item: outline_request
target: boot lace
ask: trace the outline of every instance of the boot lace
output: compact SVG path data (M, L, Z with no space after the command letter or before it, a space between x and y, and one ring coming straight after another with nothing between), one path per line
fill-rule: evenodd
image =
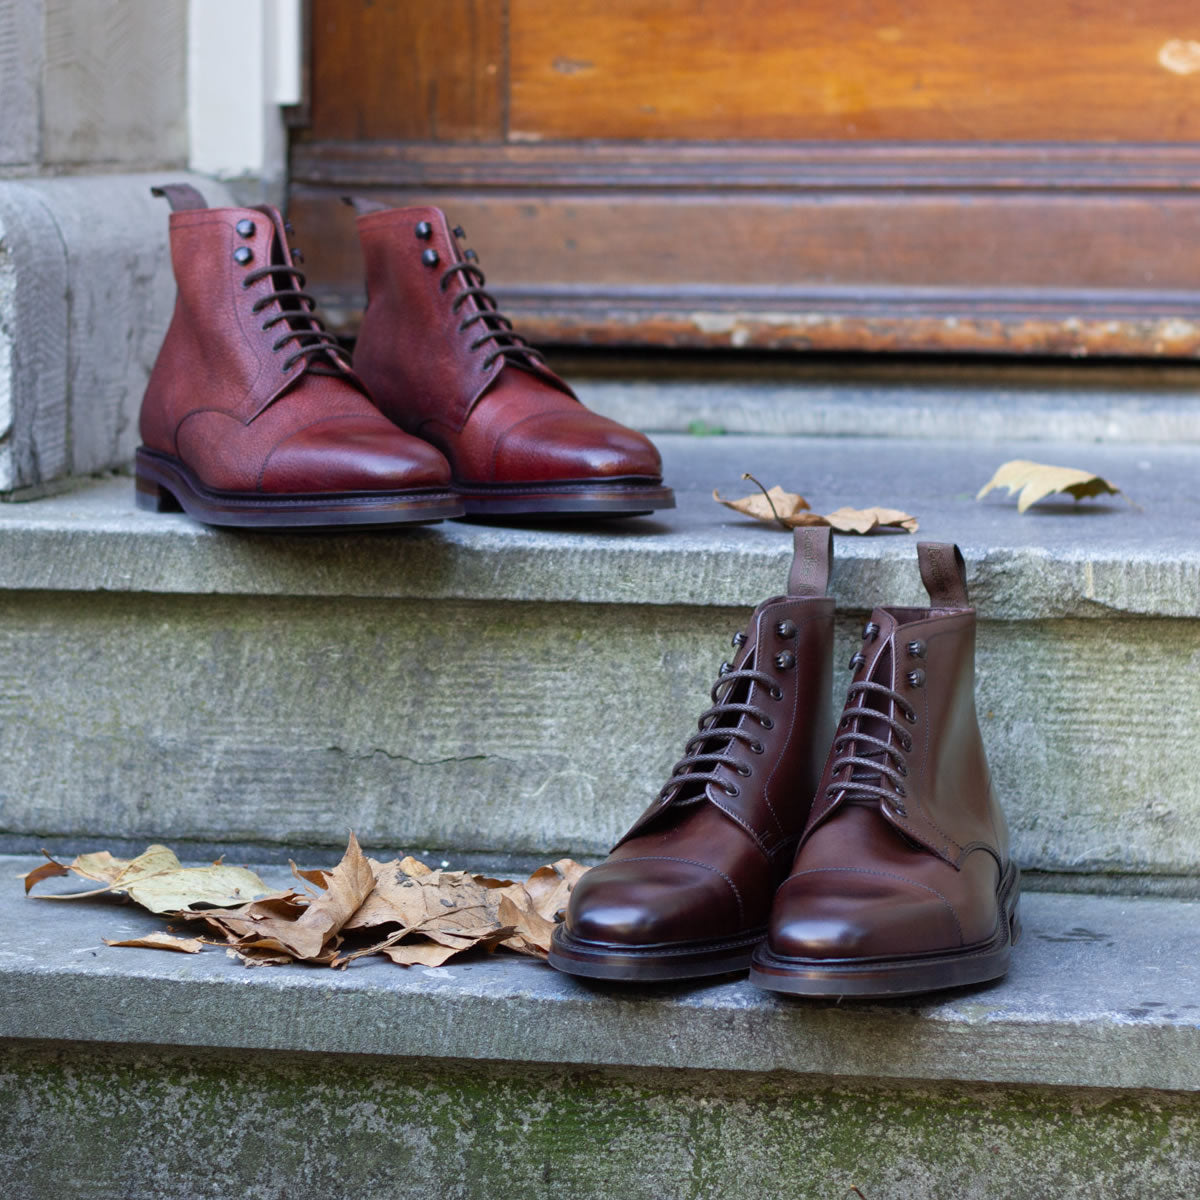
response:
M519 366L545 362L544 357L519 334L515 332L512 321L500 311L494 298L484 287L487 278L477 264L474 251L468 250L464 259L448 267L441 276L439 286L444 293L455 275L461 275L465 284L450 308L456 316L468 299L475 298L479 310L461 321L458 328L462 333L474 326L481 326L481 333L469 344L472 352L492 342L492 348L482 365L485 371L499 358Z
M344 354L336 337L325 329L324 324L316 314L316 300L302 290L306 281L306 275L297 268L280 264L272 264L246 272L241 284L246 289L265 277L272 276L275 290L258 298L250 310L256 316L274 304L279 311L261 325L266 332L286 322L286 332L273 343L272 351L278 353L291 343L295 344L293 352L284 360L281 369L285 375L297 361L305 360L307 370L315 374L341 375L328 353Z
M826 800L832 802L839 794L847 801L881 801L902 817L908 814L903 801L907 794L903 780L908 775L907 754L914 744L908 728L917 725L918 714L905 697L894 689L869 679L850 684L839 729L852 728L836 735L832 749L835 757L831 765L831 781L826 790ZM871 697L883 700L903 717L903 721L869 703ZM877 736L862 726L871 722L887 736ZM839 781L836 777L849 768L849 778ZM851 665L861 665L861 655L856 655ZM914 673L909 680L923 679L923 674ZM874 627L869 624L865 636L870 636Z
M730 662L722 662L718 679L709 692L713 705L701 715L698 722L699 732L686 741L684 756L675 765L667 782L659 792L658 799L662 800L673 792L678 796L685 787L691 792L694 785L717 784L731 797L736 797L740 791L736 784L721 777L718 767L729 767L744 777L752 774L752 768L746 759L736 753L737 743L744 743L751 753L761 754L765 749L752 730L740 727L738 722L742 714L751 717L765 730L773 729L774 721L764 709L749 702L757 683L773 701L782 699L783 693L773 676L763 671L744 667L736 670ZM733 638L736 646L744 645L747 637L740 633Z

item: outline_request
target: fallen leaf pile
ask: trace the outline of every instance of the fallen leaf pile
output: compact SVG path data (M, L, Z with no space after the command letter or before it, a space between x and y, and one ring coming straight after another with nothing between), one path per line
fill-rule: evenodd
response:
M1120 494L1120 489L1100 476L1078 469L1047 465L1025 460L1012 460L1001 465L992 478L978 493L976 499L981 499L995 488L1006 487L1009 495L1019 491L1018 512L1023 513L1038 501L1052 494L1069 494L1077 500L1107 494Z
M760 489L760 493L733 500L722 498L715 489L712 497L725 506L754 519L788 529L804 526L827 526L841 533L867 534L883 528L892 528L911 533L920 527L916 518L899 510L880 507L861 509L843 507L824 515L813 513L807 500L799 494L787 492L777 485L767 490L753 475L743 474L742 478L752 480Z
M23 876L27 894L44 879L73 874L102 885L88 891L34 898L61 901L121 892L152 912L192 924L195 937L158 932L106 944L198 953L205 945L226 946L227 953L248 965L302 963L340 967L365 955L382 955L398 965L438 966L465 950L502 948L537 957L546 958L556 917L585 868L567 858L539 869L525 883L432 868L411 857L384 862L365 857L352 833L344 858L331 870L292 870L304 890L271 891L254 872L218 862L208 867L184 867L170 849L155 844L133 860L120 860L105 852L83 855L66 865L52 859Z

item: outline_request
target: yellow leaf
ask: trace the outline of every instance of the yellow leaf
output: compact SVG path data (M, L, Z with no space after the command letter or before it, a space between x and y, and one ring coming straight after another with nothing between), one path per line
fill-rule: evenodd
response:
M138 937L123 940L101 939L108 945L114 947L127 947L161 949L186 953L198 953L204 948L205 942L197 938L185 938L165 932L158 931L145 934Z
M177 912L195 906L206 908L225 908L238 906L270 892L258 875L245 868L228 866L220 862L204 867L185 868L170 849L161 845L154 845L132 860L117 859L106 851L81 855L65 866L52 860L24 876L27 892L43 879L72 873L103 885L84 892L38 896L50 900L75 900L112 892L124 892L136 903L158 914Z
M809 510L810 506L806 499L798 494L786 492L779 485L766 490L755 480L761 492L734 500L723 499L717 490L713 490L713 498L726 507L763 522L777 524L784 528L792 528L805 522L796 518ZM754 478L746 473L741 478Z
M1001 465L992 478L978 493L976 499L981 499L995 488L1006 487L1009 495L1019 491L1018 512L1023 513L1036 502L1051 494L1060 493L1071 495L1075 500L1107 494L1120 494L1120 489L1100 476L1078 469L1053 466L1025 460L1012 460Z
M867 534L878 528L898 528L912 534L918 530L919 524L916 518L900 510L878 507L859 509L844 507L838 509L822 518L823 523L827 524L836 531L846 533Z

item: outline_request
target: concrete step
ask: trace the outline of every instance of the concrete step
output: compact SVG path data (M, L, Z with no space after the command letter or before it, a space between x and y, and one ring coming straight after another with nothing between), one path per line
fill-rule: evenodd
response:
M1200 961L1194 949L1200 905L1170 900L1034 893L1023 900L1025 931L1008 978L994 985L908 1001L862 1005L796 1001L759 992L743 979L637 988L588 985L516 956L478 957L436 969L407 969L361 959L346 970L241 967L215 948L196 956L107 947L99 940L161 927L161 921L117 901L61 904L25 899L14 880L0 895L0 1065L4 1169L12 1195L36 1196L52 1161L55 1196L272 1197L286 1190L360 1197L569 1195L575 1197L842 1196L855 1186L866 1197L1193 1196L1200 1185ZM3 859L0 874L11 880L33 860Z
M705 700L729 636L755 602L778 591L786 575L790 539L713 504L710 489L739 494L741 470L803 490L819 511L845 503L895 503L920 517L923 536L962 544L980 617L978 696L986 743L1022 865L1038 885L1194 894L1200 889L1200 780L1191 763L1200 692L1200 511L1193 447L1161 444L1059 445L1054 460L1100 471L1136 500L1053 504L1019 517L1011 501L972 498L1000 461L1029 453L1019 442L666 436L660 439L680 508L657 519L595 525L492 528L458 522L404 533L287 537L213 531L176 517L135 512L128 479L101 480L70 495L0 509L0 650L8 667L0 691L0 827L11 849L103 839L257 846L261 855L343 844L347 827L377 849L451 849L466 861L600 855L657 790ZM837 662L848 661L863 614L877 602L921 603L913 537L839 538L833 589L842 613Z

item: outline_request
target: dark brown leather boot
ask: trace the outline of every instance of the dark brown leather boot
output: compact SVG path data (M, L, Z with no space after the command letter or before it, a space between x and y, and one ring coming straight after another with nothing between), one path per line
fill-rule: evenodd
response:
M462 505L450 488L449 465L435 448L401 431L374 407L331 335L324 332L288 244L284 222L275 208L207 208L201 195L187 184L153 190L171 200L170 239L178 295L174 315L147 387L139 420L143 443L136 455L136 494L139 507L160 511L181 508L197 520L217 525L280 527L407 523L462 515Z
M968 606L963 559L956 546L922 542L917 549L931 608L876 608L864 630L864 647L851 660L855 673L814 805L790 874L775 897L768 941L755 952L751 980L765 989L807 996L884 997L981 982L1004 975L1018 932L1019 871L1009 856L1007 826L992 789L974 703L975 611Z
M442 210L432 207L386 209L365 200L351 199L359 213L357 226L365 258L368 302L355 350L355 366L383 412L404 429L439 446L452 465L454 481L470 516L633 515L674 506L673 492L662 485L660 456L648 438L584 408L570 389L513 328L484 287L485 278L472 251L459 249L460 230L451 231Z
M764 937L774 889L788 868L807 817L831 727L833 601L825 596L833 546L828 529L798 529L787 594L764 601L753 613L746 632L734 635L735 662L722 664L709 707L664 788L604 863L588 871L575 887L562 925L555 929L549 962L567 973L614 980L669 980L744 970L755 945Z

